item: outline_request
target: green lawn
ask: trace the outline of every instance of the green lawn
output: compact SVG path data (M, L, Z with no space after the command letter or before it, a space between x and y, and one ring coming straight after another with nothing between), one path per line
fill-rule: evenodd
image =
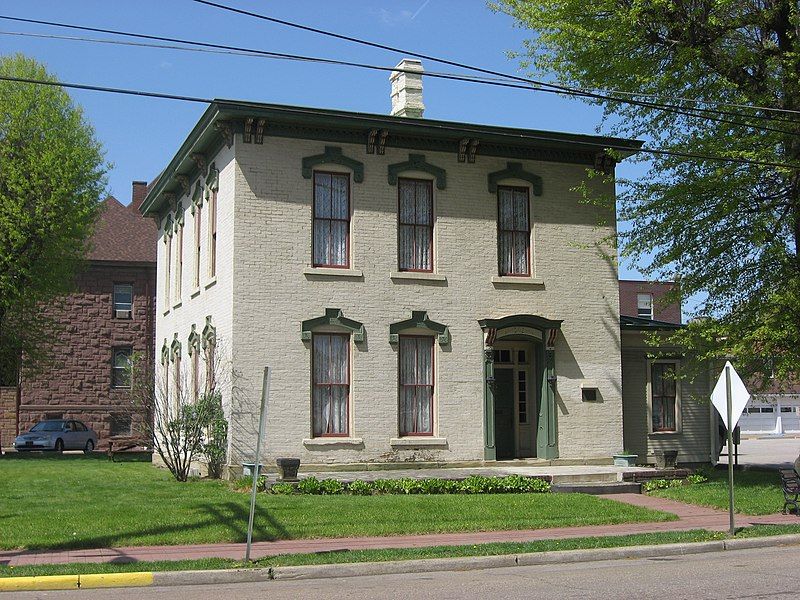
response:
M780 513L783 507L783 496L778 472L770 470L745 470L734 472L734 505L736 512L751 515L762 515ZM684 502L728 510L728 470L716 469L707 473L710 481L700 484L688 485L651 492L650 495L664 497Z
M43 549L245 541L249 494L235 493L225 482L197 481L182 484L174 482L168 473L145 463L110 463L103 459L75 456L49 457L0 458L0 549ZM590 496L575 494L537 494L406 496L275 496L259 494L254 539L259 540L514 529L673 520L675 516Z

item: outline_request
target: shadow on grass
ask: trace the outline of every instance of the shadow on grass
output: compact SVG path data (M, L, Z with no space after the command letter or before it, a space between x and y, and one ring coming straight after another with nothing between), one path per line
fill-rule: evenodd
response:
M5 558L44 551L103 549L113 548L122 541L131 546L158 545L192 545L197 544L190 541L171 543L163 541L164 534L184 532L188 530L198 530L223 525L230 533L229 539L204 542L198 544L217 543L241 543L246 541L247 525L249 514L249 507L244 507L232 502L226 502L219 505L206 504L199 507L208 517L193 523L137 529L106 535L73 539L65 542L58 542L51 544L32 544L24 550L14 551L0 551L0 556ZM288 530L262 507L257 505L254 518L253 541L273 541L292 538ZM157 536L162 540L149 542L147 538ZM125 562L123 551L116 560Z

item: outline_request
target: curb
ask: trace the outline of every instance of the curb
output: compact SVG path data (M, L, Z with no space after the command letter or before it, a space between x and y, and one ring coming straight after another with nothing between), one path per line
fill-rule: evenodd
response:
M179 586L262 582L274 580L308 580L313 579L472 570L627 559L678 556L758 548L800 545L800 533L768 537L673 544L559 551L474 557L466 557L361 563L351 563L247 569L119 573L0 578L0 591L31 591L154 586L170 587Z

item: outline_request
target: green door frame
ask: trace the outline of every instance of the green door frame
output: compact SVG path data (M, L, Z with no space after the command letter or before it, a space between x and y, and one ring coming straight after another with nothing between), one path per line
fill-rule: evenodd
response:
M534 315L513 315L498 319L488 319L478 320L485 337L484 360L484 460L496 460L496 449L494 407L494 367L493 344L498 335L502 336L502 330L510 328L529 328L539 332L541 337L520 333L533 343L536 360L537 376L540 382L537 439L537 457L550 460L558 458L558 434L557 413L555 405L555 380L556 379L554 341L563 321L548 319Z

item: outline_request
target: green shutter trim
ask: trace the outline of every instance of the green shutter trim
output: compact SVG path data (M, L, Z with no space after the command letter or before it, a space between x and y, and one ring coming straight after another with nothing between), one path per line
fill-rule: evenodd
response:
M219 187L219 170L216 168L215 163L212 163L205 181L207 188L212 191L218 191Z
M210 315L206 317L206 323L204 328L202 332L202 347L206 348L209 346L216 346L216 328L211 324L212 318Z
M496 461L495 429L494 408L494 366L493 349L490 347L484 349L484 452L484 460Z
M204 188L202 180L198 180L195 186L194 191L192 195L192 203L191 208L192 214L195 214L196 207L201 207L203 203L203 194Z
M182 349L180 341L178 339L178 333L174 333L174 339L170 346L170 353L172 361L174 362L176 358L181 358L181 349Z
M406 171L420 171L425 172L435 177L437 188L441 190L446 189L446 171L442 168L436 166L426 162L424 154L409 154L409 160L404 162L392 164L388 166L388 181L389 185L396 185L399 173Z
M344 317L341 309L335 308L326 308L324 316L306 320L301 323L301 339L306 342L311 340L313 330L321 326L332 326L341 327L348 330L352 333L354 342L359 343L365 341L365 332L364 325L357 321Z
M534 195L538 196L542 196L542 181L541 177L533 173L526 171L522 168L522 163L508 162L506 169L494 172L488 174L488 189L489 193L497 193L498 181L511 178L524 180L531 183Z
M187 351L190 357L195 351L199 351L201 345L200 336L196 330L196 325L192 323L191 327L191 331L188 337L188 344Z
M548 381L555 376L555 362L554 349L543 349L543 345L539 345L537 349L537 364L545 363L541 369L541 399L538 420L537 443L537 457L548 459L558 458L557 422L557 413L555 403L555 386ZM542 361L542 355L544 355L544 361Z
M161 350L161 361L163 365L169 362L169 357L170 351L168 343L165 337Z
M363 163L343 155L341 147L331 146L325 146L325 152L321 154L302 158L302 176L309 180L312 176L313 168L318 165L331 164L338 164L352 169L354 182L359 183L363 182L364 176L364 167Z
M437 334L439 346L444 346L450 344L451 339L448 326L436 322L429 319L426 311L412 311L412 315L411 319L406 320L390 324L390 331L389 342L393 344L399 343L399 335L405 330L416 328L420 328L429 330Z

